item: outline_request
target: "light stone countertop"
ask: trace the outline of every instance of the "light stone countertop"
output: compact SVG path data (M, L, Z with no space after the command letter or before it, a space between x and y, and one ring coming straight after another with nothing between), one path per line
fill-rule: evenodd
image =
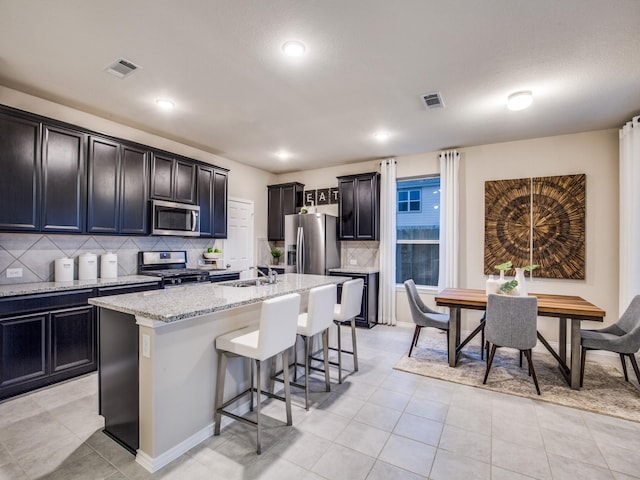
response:
M0 285L0 297L9 297L14 296L36 294L75 290L89 288L135 284L146 283L156 283L160 281L159 277L138 275L130 275L128 276L121 276L111 279L81 280L75 280L71 282L41 282L18 284Z
M315 287L330 284L338 284L350 279L347 277L297 274L280 274L276 284L266 284L261 286L239 287L232 286L239 281L197 284L150 291L89 299L89 303L96 306L140 317L167 323L183 320L256 303L285 294L305 292Z
M355 274L358 273L362 274L377 273L380 271L378 267L353 266L352 266L347 267L334 268L330 269L329 268L329 272L336 273L346 273L344 274L353 273Z

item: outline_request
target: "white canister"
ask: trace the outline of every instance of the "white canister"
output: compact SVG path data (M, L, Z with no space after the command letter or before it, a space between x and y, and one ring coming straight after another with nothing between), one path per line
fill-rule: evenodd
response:
M101 255L100 274L100 278L105 279L117 278L118 274L118 268L117 255L108 251L106 254Z
M55 282L72 282L74 279L74 262L72 258L68 258L55 259L55 269L54 274Z
M97 255L92 253L83 253L78 258L78 280L97 280Z

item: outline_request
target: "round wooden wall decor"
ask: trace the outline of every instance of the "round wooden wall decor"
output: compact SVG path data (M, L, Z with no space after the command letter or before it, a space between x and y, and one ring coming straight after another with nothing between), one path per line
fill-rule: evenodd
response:
M509 260L516 266L524 266L531 263L541 266L532 272L533 276L544 278L584 279L585 247L585 195L586 175L574 175L493 181L485 182L485 241L484 274L496 274L495 266Z

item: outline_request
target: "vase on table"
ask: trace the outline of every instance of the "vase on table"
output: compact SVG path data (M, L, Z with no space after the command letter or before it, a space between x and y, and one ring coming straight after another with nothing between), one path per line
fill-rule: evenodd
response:
M515 279L518 283L516 288L518 296L528 296L528 291L524 272L525 272L524 268L515 268L516 274Z

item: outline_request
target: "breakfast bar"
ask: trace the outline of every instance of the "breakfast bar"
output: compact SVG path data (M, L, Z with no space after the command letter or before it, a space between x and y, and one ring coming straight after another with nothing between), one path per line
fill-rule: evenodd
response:
M279 276L276 283L261 282L257 279L168 288L161 290L89 299L90 303L99 307L99 344L100 412L105 418L105 433L137 455L135 460L150 472L156 471L213 434L213 417L217 362L214 345L215 337L258 322L262 300L292 293L301 293L301 309L306 307L308 291L317 286L341 283L349 279L344 277L317 275L283 274ZM230 372L225 383L225 396L232 396L246 388L245 364L239 361L229 367Z

